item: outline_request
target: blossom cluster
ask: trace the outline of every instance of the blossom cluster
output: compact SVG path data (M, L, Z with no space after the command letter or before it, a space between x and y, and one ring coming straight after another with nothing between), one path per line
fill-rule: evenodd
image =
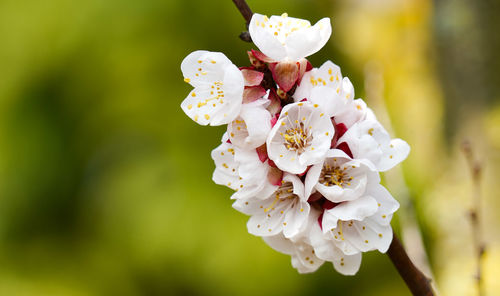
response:
M227 124L227 132L222 136L221 144L210 153L216 165L213 177L215 183L229 187L235 191L232 197L234 209L250 216L246 227L251 234L262 237L267 244L278 251L291 255L293 266L301 273L313 272L326 261L332 262L335 269L345 275L355 274L359 269L362 252L373 250L386 252L392 240L391 218L400 205L380 183L379 172L387 171L406 158L410 149L407 143L400 139L392 139L362 99L354 99L354 86L347 77L342 77L339 66L328 60L317 69L305 58L319 50L327 43L331 33L330 19L325 18L312 25L308 21L283 15L269 17L254 13L249 26L250 37L259 50L248 51L251 66L238 68L221 52L195 51L185 58L181 66L185 81L195 87L180 105L185 113L198 124L215 126Z

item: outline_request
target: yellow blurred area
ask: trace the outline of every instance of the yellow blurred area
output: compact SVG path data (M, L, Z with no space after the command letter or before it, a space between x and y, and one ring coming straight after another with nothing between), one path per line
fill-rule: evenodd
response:
M239 41L238 34L245 29L243 20L231 1L171 0L127 1L73 1L67 0L29 1L0 1L0 295L402 295L411 295L386 256L375 251L364 255L360 271L353 277L341 276L327 263L315 274L299 275L291 266L289 257L273 251L260 239L247 233L245 216L231 209L230 191L210 181L214 166L209 152L218 145L225 128L197 126L179 108L190 87L181 80L180 63L188 53L200 49L224 52L237 66L248 66L246 53L253 45ZM309 60L317 67L330 58L354 84L357 96L366 100L393 135L406 140L413 148L408 159L385 178L386 185L403 206L392 223L407 243L410 255L426 251L428 258L415 258L418 264L428 261L441 295L476 295L473 231L480 231L486 245L483 273L485 295L494 295L499 290L500 242L499 228L500 122L500 38L498 34L500 4L487 0L477 3L464 0L406 0L280 1L248 0L253 11L268 15L284 13L314 22L325 16L332 18L333 32L329 43ZM468 214L473 204L473 183L460 143L469 139L473 152L482 165L480 230L472 229ZM410 235L416 226L421 237ZM424 250L417 248L421 238Z

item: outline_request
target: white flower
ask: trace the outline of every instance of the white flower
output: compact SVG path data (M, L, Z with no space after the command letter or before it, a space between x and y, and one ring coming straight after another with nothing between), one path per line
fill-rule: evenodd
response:
M345 112L346 110L352 103L354 95L354 87L347 77L343 78L339 67L330 61L326 61L320 68L313 68L312 70L305 73L300 84L293 95L295 101L297 102L305 99L321 106L330 117L336 116Z
M251 150L240 149L232 144L224 141L222 144L212 151L211 156L217 166L213 174L213 181L217 184L226 186L236 191L231 198L233 199L246 198L260 194L267 196L276 190L277 186L268 181L266 177L274 173L267 163L263 163L259 158L255 149Z
M292 266L297 269L300 273L308 273L316 271L325 261L332 262L336 270L340 273L346 275L352 275L356 273L359 268L361 261L361 253L350 255L344 254L321 230L318 221L319 211L312 208L307 223L300 233L295 236L288 238L281 234L271 236L263 237L264 241L271 247L276 250L285 254L291 255L292 261Z
M223 54L218 52L196 51L188 55L183 61L181 65L181 69L184 76L184 80L193 86L194 88L182 103L181 107L186 114L193 120L201 125L219 125L226 124L234 120L239 113L241 108L244 85L244 80L241 71Z
M291 17L288 17L286 13L280 16L271 16L270 20L267 16L255 13L252 17L249 27L249 32L254 43L263 53L275 61L279 62L285 60L297 61L310 55L321 49L327 42L331 34L330 18L324 18L319 21L312 27L309 21Z
M360 267L362 256L362 252L351 254L345 254L342 250L337 247L336 242L330 239L328 235L324 234L321 229L319 223L312 224L309 230L309 241L313 248L317 257L323 260L328 261L333 263L335 269L340 273L344 275L352 275L356 274Z
M313 165L308 171L305 182L306 194L310 194L314 188L321 193L323 197L335 203L346 201L354 200L364 195L368 187L380 183L380 178L378 173L369 161L361 159L351 159L347 154L340 150L336 149L328 150L326 158L323 162Z
M371 109L367 107L366 103L361 99L356 99L347 104L344 110L339 114L335 114L335 121L337 124L342 123L348 128L349 128L357 122L362 121L366 119L371 120L377 120Z
M242 148L250 149L254 149L264 144L271 128L271 115L267 109L266 109L270 102L266 97L243 105L240 113L235 120L228 124L228 133L230 141L234 144Z
M376 120L367 118L367 119L356 123L351 127L347 131L338 141L338 143L346 142L354 158L362 158L370 160L374 164L378 171L387 171L402 161L408 156L410 149L409 145L404 141L400 139L391 139L390 136L380 123Z
M271 131L267 139L267 149L269 157L281 170L296 174L303 173L307 168L307 166L321 162L325 156L330 147L332 138L334 134L334 128L330 119L317 104L313 104L309 102L300 102L286 105L281 112L280 116Z
M314 88L323 86L333 90L333 92L339 95L341 90L343 78L341 72L340 67L330 61L326 61L321 67L317 68L313 68L312 70L305 73L302 80L300 85L297 88L293 96L295 101L299 101L305 98L309 98L311 90Z
M276 191L266 197L256 196L245 199L238 199L233 205L234 208L241 212L251 216L247 224L249 233L259 236L271 236L283 232L284 236L288 238L298 234L301 228L306 224L310 209L307 198L304 194L304 186L301 180L295 175L285 173L283 177L282 183Z
M399 204L382 185L378 184L375 186L370 186L365 195L357 199L340 203L323 213L322 224L323 233L327 234L334 243L347 255L351 255L376 249L383 253L386 252L392 240L392 230L390 223L393 213L399 208Z

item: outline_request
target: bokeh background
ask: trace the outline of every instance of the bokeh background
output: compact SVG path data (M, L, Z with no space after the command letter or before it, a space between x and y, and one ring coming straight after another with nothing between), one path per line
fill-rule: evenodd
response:
M231 209L230 190L210 181L214 167L209 152L218 145L224 127L200 127L184 115L179 105L191 88L181 80L180 63L189 52L200 49L224 52L236 65L247 65L246 51L253 46L237 39L245 24L231 1L175 0L93 0L83 1L61 0L36 1L2 0L0 4L0 295L410 295L388 258L377 252L365 253L360 271L355 277L341 276L327 263L316 274L300 275L290 265L290 257L275 252L245 230L247 217ZM342 67L343 74L353 80L357 97L365 98L394 136L404 138L413 148L408 160L385 176L386 185L403 205L392 223L417 263L431 272L441 295L476 295L473 231L481 231L487 247L482 266L486 296L500 292L500 198L500 70L500 5L498 1L436 0L337 0L248 0L253 10L267 15L283 13L316 21L325 16L332 17L333 33L329 43L309 60L318 67L328 58ZM460 147L463 140L469 139L475 157L482 163L480 229L472 229L468 214L474 200L472 177Z

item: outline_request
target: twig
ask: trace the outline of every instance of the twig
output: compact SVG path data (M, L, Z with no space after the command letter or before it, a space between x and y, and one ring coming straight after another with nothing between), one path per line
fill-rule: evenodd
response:
M245 19L247 28L249 26L253 13L249 6L248 5L245 0L233 0L234 3L244 18Z
M236 7L237 7L241 14L244 18L246 22L246 28L248 29L253 13L249 6L248 5L245 0L232 0ZM249 33L245 31L246 32L243 32L239 35L240 39L246 42L252 42L251 38Z
M480 162L474 159L470 142L466 140L462 143L462 149L467 161L470 170L473 183L473 206L469 213L473 236L474 247L476 258L476 271L475 278L478 295L480 296L484 294L482 280L482 259L486 248L484 242L482 241L480 219L480 209L481 201L480 186L482 167Z
M408 256L401 243L395 234L390 246L387 252L387 254L403 279L413 295L418 296L422 295L429 296L435 295L434 294L431 287L431 281L418 269L417 269Z

